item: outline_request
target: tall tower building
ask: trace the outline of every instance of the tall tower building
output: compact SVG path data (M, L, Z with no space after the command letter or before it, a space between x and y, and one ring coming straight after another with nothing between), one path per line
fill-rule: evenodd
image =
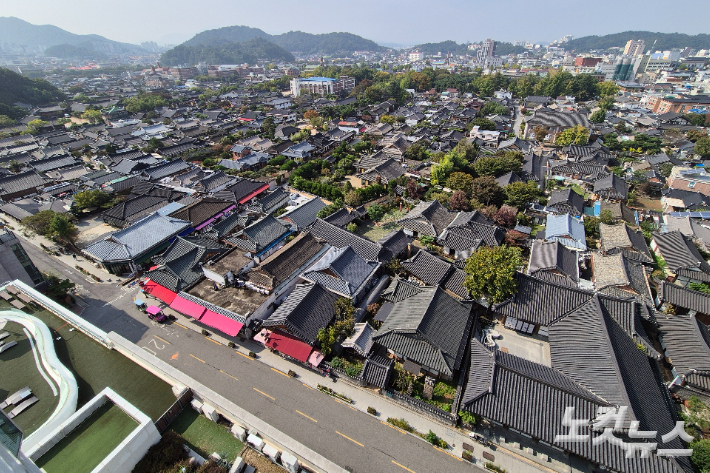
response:
M492 57L494 53L495 45L495 41L490 39L486 39L488 40L483 41L480 48L477 53L477 58L479 62L483 62L487 57Z
M635 56L640 55L644 53L645 45L645 40L629 40L626 44L624 51L624 55Z

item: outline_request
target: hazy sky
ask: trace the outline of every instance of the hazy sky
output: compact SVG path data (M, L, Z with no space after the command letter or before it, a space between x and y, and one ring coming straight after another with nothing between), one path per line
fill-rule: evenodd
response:
M645 30L693 34L707 33L708 0L687 0L681 9L674 9L666 0L646 0L642 2L627 0L509 0L500 2L491 0L376 0L308 2L277 0L140 0L126 0L115 2L100 0L0 0L0 15L17 17L34 24L52 24L77 34L98 34L117 41L136 43L152 40L162 44L182 42L203 30L235 25L257 27L272 35L294 30L312 33L347 31L381 43L413 44L451 39L458 42L479 41L489 37L502 41L525 40L548 42L569 34L578 37L594 34L600 35L631 30Z

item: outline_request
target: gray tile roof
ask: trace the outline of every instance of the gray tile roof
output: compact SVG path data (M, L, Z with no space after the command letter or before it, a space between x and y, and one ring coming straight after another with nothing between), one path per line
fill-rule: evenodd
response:
M175 292L186 290L203 278L202 264L228 251L227 248L214 241L193 237L178 237L162 255L153 257L153 261L159 267L148 272L146 276L153 281Z
M362 373L362 377L368 384L382 388L386 388L394 366L394 361L390 359L379 356L372 356L365 361Z
M659 250L669 269L675 273L689 277L693 279L706 280L710 277L710 266L699 253L693 242L678 231L673 231L664 234L658 233L653 233L653 238Z
M266 327L282 327L312 346L316 343L318 331L330 325L335 315L335 302L340 298L318 284L299 284L286 299L262 325Z
M33 170L0 178L0 197L20 192L34 190L45 187L47 180Z
M611 254L623 253L628 258L644 263L652 263L653 259L642 233L632 229L625 224L611 225L600 223L599 225L601 248L604 253Z
M401 219L397 223L406 228L424 235L431 236L435 238L439 236L444 230L454 219L457 215L457 212L452 212L443 207L437 200L427 202L420 202Z
M426 286L419 288L418 292L395 304L391 312L373 339L377 343L412 361L451 376L460 367L473 320L472 304L459 301L442 290L435 287Z
M414 239L406 235L402 229L398 229L390 232L378 240L377 243L381 245L388 250L395 257L396 257L405 252Z
M153 166L142 171L142 175L149 178L152 182L181 172L190 168L190 165L181 159L175 159L175 160Z
M320 210L326 206L322 199L318 197L314 197L314 198L286 212L279 217L282 219L291 222L295 231L301 231L305 228L314 223Z
M293 276L295 272L305 269L304 266L315 261L315 258L327 249L326 245L308 233L302 233L278 251L270 256L250 271L242 276L247 280L268 289L274 289Z
M575 192L570 188L552 191L546 206L549 209L554 209L559 214L563 214L570 213L576 216L582 215L584 211L584 197Z
M627 182L612 173L595 181L594 184L594 192L605 198L623 200L627 200L628 190Z
M389 260L391 256L390 252L379 244L371 241L328 223L321 219L316 219L313 224L309 227L308 231L318 238L327 242L332 246L339 248L350 247L365 260L374 261L385 262Z
M269 215L258 220L242 230L237 232L225 241L247 251L259 253L288 233L290 230L273 217Z
M343 341L341 344L343 348L350 348L357 352L361 356L366 358L369 354L373 344L372 338L376 331L369 323L363 322L365 323L356 323L354 327L354 333Z
M332 247L324 254L310 267L301 274L302 279L319 284L325 288L343 297L358 299L380 266L378 262L365 260L349 247L338 248Z
M533 242L530 254L530 260L528 268L528 274L532 275L538 272L554 272L568 278L575 283L579 280L578 257L576 253L568 249L557 241L547 242L537 240Z
M154 213L136 222L128 228L115 232L105 239L94 243L85 248L84 252L90 255L95 259L102 262L123 261L133 260L190 227L189 222Z
M710 333L707 326L700 321L696 315L675 315L659 319L661 335L667 356L670 360L677 375L683 377L693 374L694 370L704 377L710 377Z
M678 307L694 311L703 314L710 315L710 295L684 287L663 281L661 284L658 293L659 298L662 302L666 302Z
M289 201L289 193L284 190L283 188L279 187L258 199L256 203L252 204L247 207L247 211L257 213L270 214L287 205Z
M471 299L468 291L463 285L466 277L466 273L452 264L422 249L420 249L416 254L407 260L402 261L402 267L418 279L428 285L441 287L449 290L457 296L463 299Z

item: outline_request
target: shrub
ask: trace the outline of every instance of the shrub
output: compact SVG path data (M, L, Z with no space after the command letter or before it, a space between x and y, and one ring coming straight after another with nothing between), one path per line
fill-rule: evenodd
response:
M467 450L464 450L462 453L462 458L468 461L472 461L473 460L473 456L472 453Z
M338 357L335 357L331 360L330 365L335 368L342 369L344 366L344 360Z
M230 341L229 343L228 341L228 347L233 349L237 347L236 346L234 342Z
M345 370L347 375L354 378L358 377L362 371L362 364L358 363L354 364L352 364L346 367Z
M377 413L376 409L372 407L368 407L367 410L368 413L372 415L377 415Z
M201 331L202 335L206 336L210 336L211 334L206 329L202 329Z
M296 377L297 375L295 371L291 370L289 370L288 373L289 376L292 377Z
M390 418L387 418L387 422L392 425L402 430L413 433L414 429L405 419L401 418L400 419L396 418Z
M248 356L252 358L257 358L257 354L254 352L253 351L249 351Z
M151 447L143 458L138 462L133 470L134 473L150 473L158 471L163 471L175 464L179 462L187 459L187 454L183 447L185 439L174 431L168 430L163 435L160 441Z
M506 473L508 472L504 469L496 465L491 462L486 462L485 467L487 469L491 471L493 471L497 473Z
M470 425L475 425L476 421L476 420L475 416L471 413L466 411L459 411L458 414L462 421L463 422Z
M358 228L356 224L355 223L351 223L346 226L346 230L350 232L355 232L357 229Z
M439 437L431 430L429 430L427 434L425 436L425 440L434 445L438 444Z

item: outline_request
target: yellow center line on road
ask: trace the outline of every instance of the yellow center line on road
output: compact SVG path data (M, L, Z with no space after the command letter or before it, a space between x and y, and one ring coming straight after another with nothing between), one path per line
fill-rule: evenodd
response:
M256 388L253 388L254 390L267 397L273 400L275 400L275 398L263 392Z
M189 329L185 326L179 323L175 322L174 321L174 325L176 325L186 330L187 330Z
M190 356L199 361L203 363L207 363L205 361L191 354L190 355Z
M406 435L406 432L386 422L382 421L381 422L381 423L387 426L400 432L401 433Z
M404 466L399 463L395 462L397 461L392 460L392 463L398 466L411 473L415 473L414 471Z
M156 335L153 335L154 337L163 342L170 345L171 343L164 339Z
M313 388L308 385L304 383L302 383L303 385L304 386L308 388L309 389L313 390Z
M358 445L362 447L364 447L365 446L361 443L341 433L337 431L336 432L336 433L345 438Z
M204 337L208 340L212 342L221 346L222 344L219 342L212 339L208 337Z
M459 461L463 461L462 459L438 447L434 446L435 449L444 453Z
M244 354L238 351L236 351L234 352L250 360L252 360L252 358L247 355Z
M310 420L316 423L318 422L317 420L305 414L300 411L296 410L295 412L296 412Z
M220 369L219 371L224 374L228 376L236 381L237 381L239 380L235 377L231 375Z
M277 369L272 367L271 370L272 370L284 376L289 377L290 377L289 375Z

